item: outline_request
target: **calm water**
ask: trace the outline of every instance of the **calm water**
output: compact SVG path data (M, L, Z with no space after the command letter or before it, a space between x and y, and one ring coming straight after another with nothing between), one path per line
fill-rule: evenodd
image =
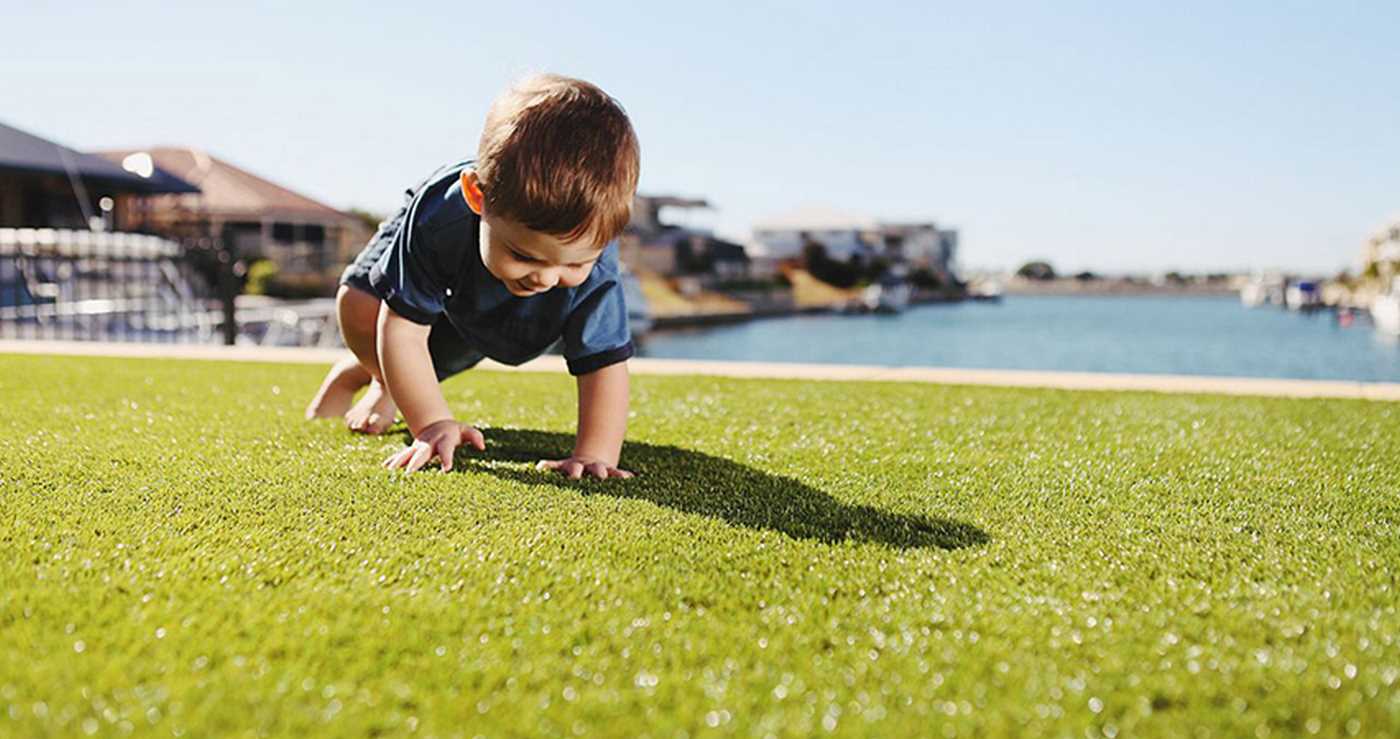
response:
M1244 309L1235 298L1077 297L1008 297L1003 302L920 306L898 316L810 316L757 321L742 325L654 334L647 339L641 355L653 357L946 367L1182 374L1374 381L1400 381L1400 345L1378 336L1367 322L1358 321L1354 328L1340 329L1331 313L1300 315L1273 308Z

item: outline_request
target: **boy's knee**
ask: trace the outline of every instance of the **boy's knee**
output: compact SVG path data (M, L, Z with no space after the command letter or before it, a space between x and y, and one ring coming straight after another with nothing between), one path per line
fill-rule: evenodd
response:
M381 378L377 360L376 335L377 318L380 308L380 301L376 296L349 285L342 285L337 292L336 301L337 316L342 339L364 368L375 379Z
M341 285L337 293L336 300L337 315L343 331L347 325L357 328L372 328L376 323L380 307L380 300L375 296L349 285Z

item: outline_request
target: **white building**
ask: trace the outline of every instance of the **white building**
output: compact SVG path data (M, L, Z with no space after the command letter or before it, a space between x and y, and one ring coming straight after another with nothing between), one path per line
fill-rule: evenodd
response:
M750 256L758 260L775 261L800 258L807 243L816 242L824 246L829 257L839 261L849 261L855 257L868 258L879 256L918 267L924 267L951 278L957 254L959 235L957 229L941 228L932 222L882 222L866 215L813 206L764 220L753 227L753 240L747 246Z
M881 223L880 233L884 240L885 256L906 262L914 266L946 271L950 270L956 258L959 238L959 232L955 229L940 228L933 222L916 223Z
M879 225L875 219L859 214L843 212L827 208L806 208L765 220L753 227L753 240L763 251L756 256L777 260L802 257L804 245L809 241L822 244L831 258L847 262L856 255L868 256L874 253L880 241Z

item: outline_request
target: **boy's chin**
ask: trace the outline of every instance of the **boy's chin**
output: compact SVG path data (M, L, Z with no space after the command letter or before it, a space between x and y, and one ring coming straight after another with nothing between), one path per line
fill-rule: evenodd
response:
M508 292L517 297L530 297L541 294L548 291L547 289L535 290L530 289L524 286L517 281L511 280L502 280L503 284L507 287Z
M501 275L496 273L488 268L488 273L505 287L509 293L517 297L529 297L545 291L533 291L526 287L517 280L507 278Z

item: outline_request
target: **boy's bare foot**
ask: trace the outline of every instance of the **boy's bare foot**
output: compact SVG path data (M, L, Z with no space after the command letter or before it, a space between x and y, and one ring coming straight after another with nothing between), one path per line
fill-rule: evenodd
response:
M306 409L305 414L306 419L339 417L345 415L351 409L355 393L371 382L371 376L353 355L340 360L330 369L317 393Z
M378 381L371 383L365 394L345 415L347 427L353 431L370 434L380 434L386 432L395 422L397 407L388 393Z

